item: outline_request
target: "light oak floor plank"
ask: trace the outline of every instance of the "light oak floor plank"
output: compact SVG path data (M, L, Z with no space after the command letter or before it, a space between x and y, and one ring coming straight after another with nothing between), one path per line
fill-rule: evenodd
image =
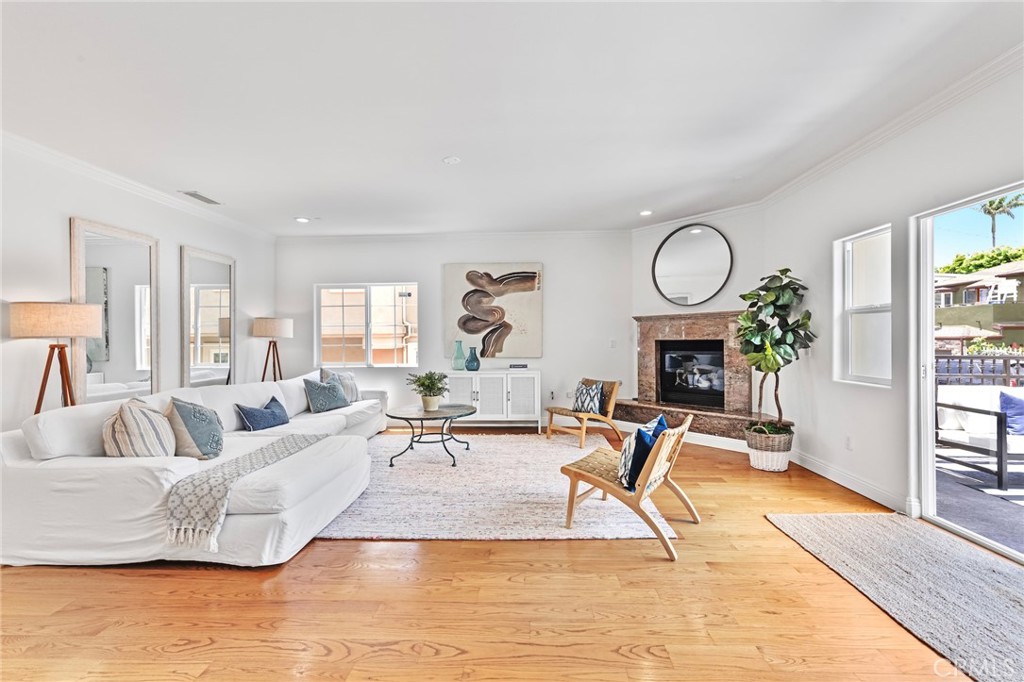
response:
M704 522L696 526L676 498L662 488L653 499L678 534L679 562L668 562L657 540L383 542L316 540L284 566L248 569L181 563L160 563L115 567L29 567L0 569L2 680L232 680L419 681L564 680L586 682L797 680L831 682L933 679L938 656L858 592L766 521L764 513L883 512L879 505L795 465L781 475L751 470L744 455L688 444L678 462L676 478L702 514Z

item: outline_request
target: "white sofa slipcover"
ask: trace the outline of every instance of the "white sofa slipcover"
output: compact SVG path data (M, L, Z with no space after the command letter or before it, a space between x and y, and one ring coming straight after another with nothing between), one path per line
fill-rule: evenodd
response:
M365 399L343 409L315 415L298 401L294 386L303 382L302 377L278 382L176 389L143 398L148 403L162 410L173 396L214 408L225 423L225 448L217 459L202 461L187 457L145 458L106 458L101 439L102 424L124 401L89 404L45 412L26 421L21 430L0 434L0 484L2 488L2 534L0 538L0 563L15 565L42 564L113 564L165 559L204 561L249 566L277 564L288 560L361 494L370 480L366 439L385 428L386 392L362 391ZM258 448L287 433L326 433L330 436L285 459L240 479L233 488L216 553L167 544L166 498L172 485L186 476ZM255 433L241 431L234 404L263 405L273 395L286 404L292 422Z

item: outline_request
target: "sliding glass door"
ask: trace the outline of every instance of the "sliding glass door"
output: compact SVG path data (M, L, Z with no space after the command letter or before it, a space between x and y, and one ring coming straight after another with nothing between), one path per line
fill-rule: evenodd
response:
M923 517L1003 554L1024 562L1024 193L1024 185L1017 184L967 199L915 217L918 251L920 398L918 468Z

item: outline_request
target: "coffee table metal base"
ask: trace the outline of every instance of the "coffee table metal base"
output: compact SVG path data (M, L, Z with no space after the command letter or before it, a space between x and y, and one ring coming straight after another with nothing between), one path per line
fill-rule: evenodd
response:
M439 433L425 433L425 420L419 420L419 434L412 420L398 417L409 425L411 432L409 444L399 453L390 458L389 467L394 467L394 460L413 448L416 443L441 444L446 452L452 459L452 468L457 465L455 455L448 449L448 442L452 441L465 445L465 449L469 450L469 443L459 439L452 434L451 427L454 418L443 419Z

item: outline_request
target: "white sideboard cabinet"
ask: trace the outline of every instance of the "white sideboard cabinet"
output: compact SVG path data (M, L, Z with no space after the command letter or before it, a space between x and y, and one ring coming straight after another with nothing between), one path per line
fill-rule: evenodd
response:
M453 371L448 373L449 389L446 402L473 405L478 411L470 417L459 419L457 423L488 422L537 422L538 434L542 430L540 372L535 370L483 370L479 371Z

